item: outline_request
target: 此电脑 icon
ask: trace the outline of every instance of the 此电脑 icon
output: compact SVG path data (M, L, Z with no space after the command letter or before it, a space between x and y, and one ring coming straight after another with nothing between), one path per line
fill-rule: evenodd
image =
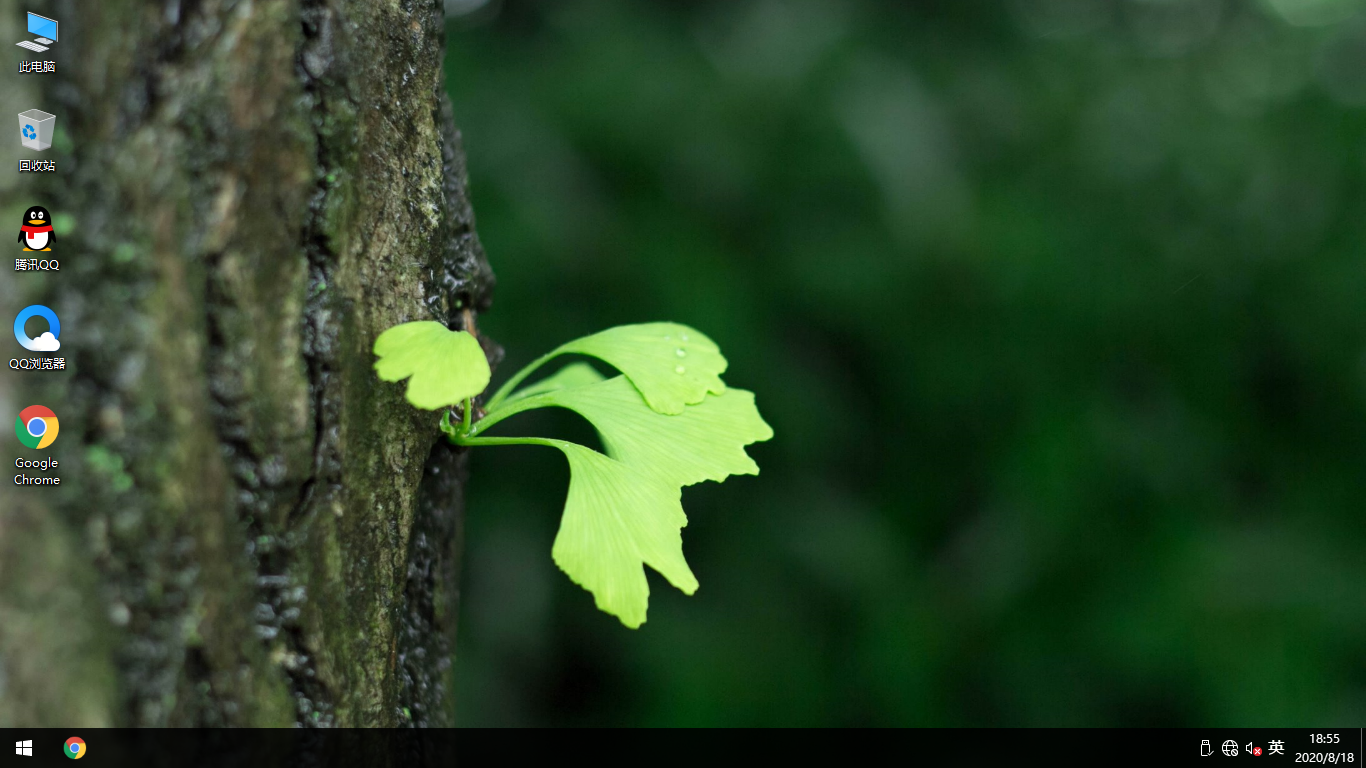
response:
M21 41L15 45L35 52L42 52L48 50L47 46L53 45L58 40L58 22L30 12L27 15L27 27L29 33L38 36L34 41Z

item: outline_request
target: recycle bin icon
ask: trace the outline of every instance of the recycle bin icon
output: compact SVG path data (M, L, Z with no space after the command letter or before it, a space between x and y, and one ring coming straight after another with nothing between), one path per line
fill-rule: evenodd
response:
M36 109L19 113L21 142L24 147L40 151L48 149L51 145L55 122L55 116Z

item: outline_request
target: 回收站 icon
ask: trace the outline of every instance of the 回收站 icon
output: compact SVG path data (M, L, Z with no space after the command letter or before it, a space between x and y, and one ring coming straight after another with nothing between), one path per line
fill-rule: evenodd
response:
M37 305L32 305L20 311L14 322L14 331L16 339L24 349L35 352L54 352L60 349L59 335L61 331L60 322L55 312L45 306ZM29 337L26 328L27 321L35 317L40 318L46 321L48 328L36 337Z
M18 114L19 121L21 144L27 148L39 151L47 150L51 146L56 116L36 109L32 109Z

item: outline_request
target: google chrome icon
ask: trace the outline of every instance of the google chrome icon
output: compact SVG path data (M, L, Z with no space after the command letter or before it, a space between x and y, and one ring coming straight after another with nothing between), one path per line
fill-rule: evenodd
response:
M85 742L80 737L71 737L65 742L64 753L69 759L79 759L85 755L87 750Z
M51 445L57 437L59 429L58 419L53 411L42 405L31 405L21 411L16 422L16 434L22 444L30 448L42 449Z

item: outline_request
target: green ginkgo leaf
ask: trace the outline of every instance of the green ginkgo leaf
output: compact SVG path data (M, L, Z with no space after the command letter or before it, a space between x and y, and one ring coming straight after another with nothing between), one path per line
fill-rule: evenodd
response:
M487 387L491 373L486 357L478 341L468 332L448 330L443 324L433 321L418 321L401 324L385 331L375 340L374 353L379 357L374 366L380 379L391 382L411 377L406 392L406 399L416 407L429 410L439 410L479 394Z
M682 554L681 529L688 524L680 502L682 486L709 480L721 481L732 474L759 474L745 446L773 437L773 431L758 413L753 392L727 388L719 377L728 364L714 343L696 330L670 322L616 327L563 345L518 371L485 402L486 411L475 422L468 407L460 425L443 418L442 429L453 443L463 446L534 445L554 447L565 454L571 469L570 487L552 553L553 561L574 581L593 594L597 606L633 629L646 621L649 592L644 566L652 567L680 590L691 595L699 585ZM489 367L476 339L430 321L390 328L375 343L376 369L386 382L411 377L406 396L415 406L430 409L444 408L481 393L489 381ZM535 437L484 437L484 430L521 411L551 406L568 408L586 417L600 432L607 454L566 441ZM590 364L576 363L518 391L519 385L549 360L565 353L599 358L623 374L607 380Z
M709 393L720 394L726 389L719 375L727 368L727 362L714 342L696 330L676 323L660 322L619 326L566 343L551 354L574 353L600 358L620 370L641 394L652 409L667 414L680 414L687 405L701 402Z
M680 488L591 449L573 443L547 440L542 443L555 446L565 454L571 469L570 485L560 528L552 547L552 559L572 580L592 593L598 608L617 617L626 627L637 628L646 620L649 591L643 565L649 565L684 593L692 595L699 585L682 554L681 528L688 523L680 502Z
M758 475L759 468L744 450L746 445L772 439L773 431L760 415L752 392L731 388L720 394L709 394L699 403L687 406L677 415L662 414L643 406L638 392L621 376L597 384L562 390L549 395L557 404L580 413L597 428L609 455L674 485L689 485L709 480L719 482L731 475L743 474Z
M744 449L749 444L770 439L774 433L758 412L753 393L732 387L718 395L707 395L702 402L685 407L678 415L661 414L646 406L637 390L622 376L607 380L587 381L571 386L560 386L525 397L510 399L479 428L484 429L514 413L538 407L557 406L573 410L588 419L599 431L608 455L677 487L710 480L719 482L734 474L758 474L759 469ZM557 382L563 385L581 377L580 373ZM549 385L557 376L543 382Z

